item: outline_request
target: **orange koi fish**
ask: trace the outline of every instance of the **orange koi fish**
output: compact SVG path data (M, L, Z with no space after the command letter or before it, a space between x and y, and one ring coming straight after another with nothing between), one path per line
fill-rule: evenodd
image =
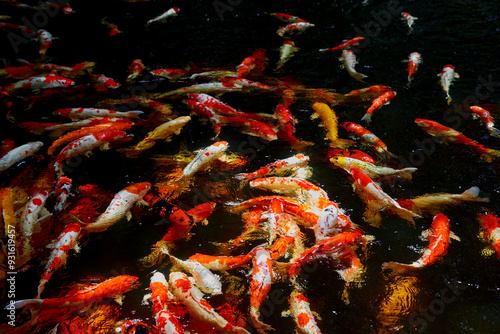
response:
M354 37L354 38L347 40L346 40L341 44L337 46L331 48L325 49L321 49L318 51L323 52L327 52L334 51L346 48L350 46L359 44L361 42L366 38L363 37Z
M301 154L297 154L289 158L275 161L260 168L254 172L250 173L240 173L235 175L234 177L239 180L249 181L257 178L272 175L282 175L288 173L292 173L296 171L300 168L306 167L309 161L309 157Z
M428 194L409 199L397 199L396 201L403 207L419 214L425 214L438 215L445 207L457 205L465 201L489 202L489 198L483 198L479 197L480 188L474 186L464 191L463 193L459 194L444 193Z
M405 264L394 262L386 262L382 264L382 269L385 270L390 269L393 273L400 274L420 269L433 264L446 254L449 246L450 238L453 238L459 241L461 240L451 232L449 228L449 221L448 217L441 213L435 216L434 216L432 224L429 230L423 232L423 236L429 239L429 244L421 258L411 264Z
M288 300L289 304L289 310L282 315L290 315L292 316L297 327L297 332L305 334L321 334L321 330L319 328L317 324L314 316L310 308L310 305L308 300L302 293L297 290L293 290Z
M409 55L408 60L403 61L408 63L407 69L408 75L408 85L410 85L411 81L412 81L417 70L419 66L422 62L422 58L421 54L417 52L414 52Z
M250 274L250 317L255 328L270 330L273 328L259 320L260 314L259 309L262 303L267 297L271 287L273 272L271 255L268 250L261 246L255 248L252 260L252 270Z
M38 293L36 299L40 299L40 296L44 289L45 284L47 283L55 271L64 266L67 260L68 254L69 251L76 248L80 235L82 229L80 223L69 223L64 229L59 236L54 242L54 247L53 247L43 274L42 273L38 287Z
M287 253L289 247L293 247L292 258L294 258L300 254L304 251L304 246L302 241L303 235L298 225L294 219L292 215L284 213L280 215L278 223L279 223L278 232L280 236L274 243L273 241L270 251L271 256L272 260L276 260Z
M342 52L342 56L338 59L343 63L343 66L346 70L350 76L359 81L361 81L368 76L365 75L360 73L359 73L355 70L355 66L358 62L354 53L352 50L348 50L344 49Z
M270 13L271 16L278 19L288 23L294 23L303 22L307 22L297 16L292 15L288 14L280 13Z
M244 78L250 76L260 76L265 69L267 61L266 53L267 55L267 50L262 48L258 48L252 52L251 56L245 58L236 68L237 73L236 78Z
M410 34L411 33L413 28L412 28L414 23L418 18L413 16L410 14L406 12L402 12L401 15L402 15L401 20L406 21L409 29L408 34Z
M203 265L206 268L210 270L221 271L225 271L237 268L248 263L252 259L253 251L252 251L247 254L234 256L220 256L208 255L197 253L189 257L190 260L196 261Z
M442 142L447 143L454 142L466 145L472 149L475 153L480 154L481 159L490 162L499 157L500 157L500 150L489 149L485 147L477 142L465 136L461 132L457 131L452 128L447 127L437 122L426 119L417 118L415 121L416 124L424 129L427 133L431 135L439 138Z
M18 124L21 128L36 134L42 134L48 132L51 137L59 137L63 133L68 131L77 130L83 127L93 126L110 122L115 122L121 119L118 118L110 117L96 117L68 123L52 123L30 122L25 122Z
M150 182L139 182L131 185L123 189L116 194L107 208L96 220L96 221L85 226L84 229L87 232L100 232L104 231L122 219L129 211L135 203L139 201L144 197L151 187Z
M28 299L16 301L17 302L12 301L7 307L12 305L17 309L25 307L37 309L49 309L72 308L79 308L99 302L107 298L114 298L133 289L137 285L138 277L126 275L121 275L116 277L112 278L69 296L45 299Z
M43 146L43 142L39 141L31 142L12 149L0 158L0 172L2 172L24 159L34 154Z
M378 153L383 155L383 157L388 158L393 158L398 157L392 153L388 150L387 145L374 134L365 128L358 124L351 122L342 122L340 125L345 129L350 132L351 132L359 137L365 142L373 146Z
M214 309L210 304L200 297L201 292L193 285L186 274L179 272L171 272L169 276L169 289L176 298L186 306L188 311L191 316L212 327L215 331L219 332L230 333L249 334L249 332L242 328L231 324L219 314Z
M100 117L128 118L138 118L143 112L139 110L128 111L126 112L121 112L107 109L91 108L61 108L53 111L53 115L58 116L71 118L69 119L74 120L85 118Z
M183 334L184 330L182 325L172 313L168 311L167 306L169 302L168 292L168 284L164 275L160 272L155 272L151 278L149 288L150 286L151 293L152 309L156 322L156 326L161 334Z
M479 214L477 218L481 225L483 231L483 235L484 239L488 242L495 251L499 259L500 257L500 220L494 212L488 212Z
M500 130L498 130L495 126L494 120L491 116L488 110L478 106L471 106L470 109L473 113L473 116L477 115L485 125L489 132L491 136L498 138L500 138Z
M396 92L392 91L387 91L373 101L371 106L367 110L365 115L360 119L369 123L371 120L371 118L374 111L380 108L384 105L385 105L389 104L396 95Z
M368 222L376 226L379 225L381 217L379 211L389 209L394 212L402 218L410 222L414 225L414 221L413 218L420 218L421 216L400 206L394 199L387 194L374 182L358 168L353 167L349 172L355 181L354 186L360 196L365 202L367 206L367 210L363 217Z
M437 75L440 76L440 84L443 90L446 94L448 105L452 100L449 94L449 90L450 86L454 80L454 79L459 78L459 73L458 75L455 71L455 67L449 64L444 66L442 72Z

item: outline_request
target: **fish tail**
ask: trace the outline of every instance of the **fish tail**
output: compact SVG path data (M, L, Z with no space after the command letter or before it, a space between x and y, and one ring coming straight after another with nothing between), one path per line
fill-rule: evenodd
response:
M418 170L418 168L412 167L408 167L400 170L398 174L402 177L407 180L411 180L412 178L413 173Z
M479 195L480 190L479 187L475 186L473 186L462 193L461 195L463 199L463 200L472 201L489 202L489 198L480 198Z
M487 162L491 162L495 159L500 157L500 152L499 150L491 149L487 149L487 152L481 155L481 159L482 159Z
M290 147L298 152L304 152L308 146L310 146L314 145L314 143L306 141L301 141L299 140Z
M491 127L489 130L489 132L491 136L496 138L500 138L500 130L494 127Z
M139 118L139 116L145 112L138 110L131 110L133 111L128 111L127 114L129 117L135 118Z
M41 293L43 292L45 284L49 281L46 279L41 279L38 286L37 293L37 297L36 295L35 299L40 299Z
M415 225L414 218L421 218L421 216L412 211L409 210L401 207L399 206L394 206L390 209L392 210L400 217L410 222L414 227Z
M372 113L366 113L361 119L361 120L367 122L365 123L370 123L371 121Z
M9 305L13 305L15 309L18 309L26 307L40 308L42 306L43 300L41 299L24 299L26 300L21 300L17 301L12 304L10 304L3 309L5 309L13 308Z
M353 73L352 76L355 79L359 81L363 81L363 79L368 77L368 76L361 73L355 72L357 73Z
M165 259L167 255L171 255L170 254L169 250L170 244L164 241L158 241L154 246L154 248L150 254L144 257L139 260L139 264L144 268L148 268L159 264Z
M387 270L391 270L393 275L394 274L402 274L417 270L418 268L414 266L406 264L404 264L396 262L384 262L382 265L382 269L383 271Z

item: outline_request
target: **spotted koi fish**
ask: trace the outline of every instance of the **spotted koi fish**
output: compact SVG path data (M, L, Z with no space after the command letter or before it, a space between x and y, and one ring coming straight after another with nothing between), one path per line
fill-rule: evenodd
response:
M66 203L69 196L72 185L72 181L70 178L63 176L58 180L56 188L54 192L55 199L54 210L55 211L61 211L66 207Z
M354 38L347 40L344 41L344 42L337 46L331 48L323 49L318 50L321 52L329 52L344 49L351 46L356 45L362 42L365 38L363 37L354 37Z
M44 76L37 76L33 77L23 80L18 81L1 89L9 93L19 90L37 90L57 88L67 87L76 85L73 80L63 77L55 75L48 75Z
M487 211L487 212L479 214L477 218L481 225L483 231L483 235L484 239L488 242L495 251L499 259L500 257L500 220L494 212Z
M321 334L321 330L319 328L317 324L314 316L310 308L310 305L308 299L302 293L297 290L293 290L288 300L289 304L289 311L285 312L284 311L284 315L290 315L292 316L297 327L297 331L301 333L308 334Z
M126 112L121 112L107 109L91 108L61 108L53 111L53 115L58 116L71 118L69 119L74 120L85 118L102 117L127 118L138 118L143 112L139 110L128 111Z
M150 283L151 297L153 314L154 314L156 322L156 326L161 334L183 334L184 330L182 325L172 313L168 311L167 306L169 302L168 293L168 284L164 275L160 272L155 272L151 278Z
M373 101L371 105L367 110L365 115L360 119L369 123L371 120L371 118L374 111L381 108L384 104L385 105L389 104L396 95L396 92L392 91L387 91Z
M413 16L410 14L406 12L402 12L401 15L402 15L401 20L406 21L409 30L408 33L409 34L412 32L414 23L418 18Z
M470 109L473 113L473 115L477 115L485 125L489 132L491 136L498 138L500 138L500 130L498 130L495 126L494 120L491 116L487 109L477 106L471 106Z
M30 142L15 148L6 153L5 155L0 158L0 172L4 171L27 157L31 156L37 152L43 145L43 142L39 141L34 142Z
M239 180L249 181L257 178L272 175L281 175L295 171L300 168L307 166L309 161L309 157L301 154L298 154L289 158L275 161L265 166L260 168L254 172L250 173L240 173L235 175L234 177Z
M401 169L394 169L389 167L379 166L375 165L375 164L352 158L348 157L335 157L330 159L333 164L347 171L354 167L361 169L367 176L371 178L375 178L389 176L398 176L403 178L407 180L411 180L414 172L419 169L413 167L409 167Z
M396 158L397 156L392 153L388 150L387 145L379 138L377 136L360 125L352 122L344 122L340 124L343 128L361 138L365 142L372 146L378 153L382 155L386 158Z
M185 260L181 260L170 254L168 254L173 265L173 272L181 269L191 274L195 281L196 285L202 292L207 293L213 295L217 295L222 293L222 286L218 276L214 274L208 269L204 265L197 261L192 259Z
M150 72L153 76L165 78L171 81L176 81L182 78L186 78L189 77L189 73L187 70L179 69L169 69L166 68L162 69L157 69Z
M404 61L408 63L407 67L408 77L408 85L410 85L411 81L412 81L419 66L422 62L422 58L421 54L417 52L414 52L409 55L408 60Z
M268 250L263 247L258 247L254 249L254 253L252 259L252 270L250 274L250 317L255 328L270 330L272 327L259 320L260 314L259 309L262 303L267 297L271 287L273 272L271 255Z
M295 44L293 41L288 40L283 43L283 44L280 48L280 56L279 60L276 65L275 70L276 71L280 70L285 64L294 54L300 50Z

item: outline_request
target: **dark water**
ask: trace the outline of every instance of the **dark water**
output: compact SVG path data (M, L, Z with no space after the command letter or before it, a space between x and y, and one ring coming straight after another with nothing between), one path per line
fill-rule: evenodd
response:
M483 207L500 212L499 162L487 163L461 145L428 144L430 136L414 124L415 117L428 118L454 128L490 148L500 149L500 140L490 137L479 121L457 113L458 106L472 99L475 103L498 104L500 88L500 11L495 1L370 1L364 6L358 1L262 1L220 1L231 7L222 13L211 1L152 1L141 3L82 1L71 2L75 14L51 16L43 27L58 38L47 53L53 63L70 65L82 61L96 61L95 73L102 73L124 84L131 59L140 58L148 68L183 68L187 66L234 67L259 47L269 51L269 76L289 77L310 88L329 88L343 93L377 84L388 85L398 93L392 102L376 112L368 128L385 142L391 151L401 157L401 164L419 167L411 183L400 183L383 189L396 198L409 198L429 193L443 192L458 193L472 186L479 186L482 197L490 197L490 204L467 203L443 211L450 219L452 231L461 238L461 242L452 242L446 257L432 267L406 277L391 277L381 273L381 263L387 261L413 262L427 243L418 238L420 232L430 226L431 217L419 218L414 229L399 218L385 217L381 228L373 228L362 221L364 205L353 192L349 178L320 159L325 143L317 122L310 120L312 102L300 99L290 108L297 120L297 137L317 143L307 151L314 173L311 180L324 188L332 199L348 212L351 218L377 239L362 259L366 272L362 286L348 288L349 304L341 297L345 286L329 263L321 262L303 282L313 310L322 318L317 322L324 333L359 333L392 332L447 333L494 333L499 327L500 270L498 258L481 256L485 243L478 238L479 226L476 217ZM122 312L123 318L151 318L150 307L139 305L149 282L149 272L140 271L137 262L164 233L165 227L133 220L116 226L100 235L89 237L80 253L72 255L66 267L53 276L45 291L46 296L57 293L59 288L93 275L108 277L120 274L139 275L142 288L128 293ZM115 193L129 183L150 180L157 177L150 160L155 154L175 154L182 144L192 151L211 144L209 127L195 121L170 143L158 145L138 161L130 160L113 151L97 152L69 174L75 185L95 183ZM186 257L194 253L215 251L211 241L223 242L240 234L241 222L238 216L227 214L221 204L211 217L209 225L197 227L191 240L182 243L176 256ZM277 74L272 71L283 41L275 32L283 23L269 16L273 12L283 12L299 16L316 25L293 39L300 49ZM358 48L356 70L369 76L363 84L353 79L340 66L337 53L320 54L318 49L331 47L360 34L365 33L368 41ZM287 282L272 285L276 296L262 318L280 333L293 333L292 319L280 317L287 304L283 297L291 292ZM220 99L243 111L272 113L280 98L272 95L227 94ZM247 171L295 153L286 144L260 141L249 157ZM19 58L31 61L37 61L37 42L28 41L14 48L6 33L1 33L0 57L9 62ZM21 100L15 100L15 120L47 121L53 109L61 106L58 101L34 110L25 110ZM18 276L18 299L35 296L41 267L35 265ZM436 76L446 64L453 64L460 76L451 87L452 104L448 106ZM18 130L17 124L3 119L1 137L23 142L42 139L47 146L51 141ZM338 106L335 110L340 120L359 122L368 104ZM400 62L416 51L422 53L423 61L411 86L407 88L406 64ZM173 6L181 7L179 16L167 24L144 27L145 22ZM223 131L221 138L236 148L250 139L234 130ZM16 9L0 4L5 13L18 19L25 17L33 23L34 11ZM399 14L402 9L418 18L410 35ZM178 88L184 84L158 81L148 83L158 92ZM100 21L104 17L122 30L123 34L111 38ZM109 93L106 97L128 97L137 87L123 85L120 89ZM189 112L178 99L171 104L181 115ZM192 192L182 198L188 206L194 201ZM212 298L213 304L222 303L221 298ZM248 304L248 297L243 297L242 305ZM228 200L222 194L214 199ZM137 138L146 132L137 130ZM235 192L240 196L254 194ZM81 101L90 106L94 101ZM499 121L498 111L492 115ZM3 187L9 180L1 179ZM348 137L341 129L340 136Z

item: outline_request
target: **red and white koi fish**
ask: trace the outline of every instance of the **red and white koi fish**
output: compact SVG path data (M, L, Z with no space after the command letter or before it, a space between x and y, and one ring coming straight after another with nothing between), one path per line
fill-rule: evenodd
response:
M206 106L201 102L193 100L183 100L183 101L193 113L194 113L205 119L208 119L212 126L212 128L215 134L214 138L218 138L221 131L222 125L218 114L213 109Z
M486 211L488 212L479 214L477 218L481 225L482 230L484 239L489 243L496 253L498 258L500 258L500 218L498 218L495 212Z
M422 58L421 54L417 52L414 52L409 55L408 60L403 61L408 63L407 69L408 75L408 85L410 85L411 81L412 81L417 70L419 66L422 62Z
M348 102L355 100L356 102L360 100L365 101L371 100L381 95L387 91L391 90L390 86L378 85L374 85L369 87L357 90L354 90L344 95L344 100Z
M282 46L280 48L280 57L275 68L275 72L282 68L286 62L297 52L300 50L297 46L296 48L294 41L286 40Z
M155 23L164 23L168 21L169 19L178 15L179 9L178 7L173 7L167 10L167 11L156 17L147 21L146 25L149 25Z
M30 63L21 59L20 62L24 65L18 66L7 67L3 69L0 69L0 77L8 77L14 79L26 79L30 77L50 74L52 75L56 74L58 75L62 75L66 77L71 77L83 71L95 66L95 63L89 62L85 62L79 63L73 66L67 66L55 64L47 63Z
M219 115L221 125L229 125L235 127L240 127L243 129L240 132L247 135L259 137L265 140L269 141L273 141L279 139L273 125L269 124L269 123L257 121L255 120L237 116L227 116Z
M295 125L295 120L290 110L286 106L282 104L278 104L275 110L274 116L277 120L278 124L278 130L277 135L279 140L283 140L292 146L292 149L302 151L308 146L313 145L313 143L299 140L295 135L296 130Z
M289 36L290 35L301 33L305 31L307 29L315 26L314 24L307 22L302 22L292 23L280 28L277 31L278 36L285 38L288 38Z
M292 259L296 258L300 254L304 251L304 246L302 241L303 235L297 223L292 215L284 213L280 215L279 226L279 233L280 237L274 242L272 244L270 251L272 260L276 260L280 257L286 254L290 247L292 247Z
M4 155L0 159L0 172L2 172L24 159L34 154L43 146L43 142L39 141L34 142L30 142L26 144L22 145L11 150Z
M459 78L459 74L455 72L455 67L449 64L444 66L442 72L437 75L440 76L440 84L443 90L446 94L446 96L448 104L451 102L451 98L449 94L450 85L451 85L454 80L454 79Z
M190 260L196 261L203 265L206 268L210 270L221 271L225 271L237 268L248 263L252 259L253 251L252 251L247 254L234 256L220 256L208 255L197 253L189 257Z
M300 168L306 167L309 161L309 157L302 154L298 154L291 157L282 160L278 160L266 165L251 173L240 173L235 175L234 177L239 180L249 181L256 178L273 175L282 175L287 173L291 173L295 171Z
M68 131L77 130L83 127L87 127L112 122L121 121L123 120L119 118L109 117L96 117L68 123L51 123L29 122L24 122L19 124L20 127L26 130L36 134L42 134L48 132L51 137L57 137L64 133Z
M144 197L151 187L150 182L139 182L131 185L123 189L116 194L107 208L94 222L85 226L84 229L87 232L100 232L104 231L122 219L129 211L135 203L139 201Z
M354 38L347 40L346 40L341 44L337 46L331 48L325 49L321 49L318 51L323 52L327 52L339 50L344 49L351 46L356 45L363 41L366 38L362 37L354 37Z
M114 109L119 106L125 106L129 107L132 106L140 106L144 108L153 112L158 112L166 116L172 115L173 111L170 105L159 102L142 96L134 96L129 98L119 99L107 99L101 100L95 104L96 107L101 108Z
M380 219L380 211L388 209L395 213L402 218L414 224L414 218L419 218L421 216L400 206L395 200L386 193L374 182L358 168L353 167L349 172L355 181L354 186L356 190L358 190L359 195L365 202L367 206L367 210L363 217L366 221L376 226L379 225Z
M31 28L27 26L9 23L4 22L0 22L0 29L7 30L20 30L29 35L30 36L34 35L35 33Z
M216 312L212 306L201 297L201 292L192 284L187 275L181 272L171 272L169 276L169 289L176 298L178 300L186 306L189 313L192 317L213 328L216 332L231 333L248 334L248 331L238 326L234 326Z
M427 214L436 215L443 211L443 209L449 206L455 206L465 201L489 202L489 198L483 198L479 197L480 189L474 185L460 194L442 193L428 194L409 199L397 199L397 202L403 207L419 214Z
M262 91L273 91L277 89L277 87L269 85L243 78L234 77L224 77L219 79L221 82L226 83L233 83L237 84L241 86L243 91L247 92Z
M297 16L292 15L288 14L280 13L270 13L271 16L278 19L288 23L292 23L307 22Z
M189 77L189 72L183 69L157 69L149 72L155 76L165 78L171 81L176 81L182 78L186 78Z
M69 119L74 120L85 118L102 117L129 118L139 118L139 116L145 112L138 110L134 110L125 112L121 112L107 109L91 108L61 108L53 111L53 115L58 116L71 118Z
M48 75L46 76L37 76L27 79L19 81L3 88L3 90L10 93L19 90L36 90L56 88L67 87L76 85L74 81L67 78L55 75Z
M310 305L308 300L302 293L297 290L293 290L288 300L289 304L289 311L283 312L282 315L289 315L293 316L294 321L297 327L297 332L305 334L321 334L321 330L319 328L317 324L314 316L310 308Z
M213 162L223 156L229 145L226 141L218 141L197 153L193 160L184 168L182 174L175 182L181 184L188 181L189 179L193 177L196 172L203 170L209 166Z
M212 82L210 83L203 83L181 88L171 91L164 93L160 93L152 94L152 99L161 99L180 96L192 93L203 93L212 95L221 94L229 92L242 91L243 87L241 83L235 82Z
M337 157L346 157L359 160L373 164L375 164L375 159L374 159L369 155L359 150L353 149L349 150L337 148L331 148L333 149L328 149L325 156L328 161L332 161L330 160Z
M155 272L151 278L149 288L150 286L151 293L152 309L156 322L156 326L161 334L183 334L184 330L182 325L172 313L168 311L167 304L169 303L168 290L168 284L164 275L160 272Z
M47 151L48 155L53 155L57 147L61 145L72 141L82 137L88 135L102 131L107 130L126 130L130 128L134 124L128 119L122 119L112 122L104 123L86 127L81 128L70 132L60 137L51 144Z
M368 124L371 120L371 118L374 111L380 108L385 105L389 104L396 95L396 92L395 92L391 90L384 93L373 101L371 106L367 109L366 114L360 119L367 122Z
M472 110L473 114L479 116L482 121L485 125L489 132L491 136L498 138L500 138L500 130L498 130L495 126L494 120L491 116L488 110L478 106L472 106L471 105L470 110Z
M108 22L105 17L104 19L101 19L101 24L103 24L109 30L108 33L109 36L112 37L117 35L123 33L118 27L116 24Z
M62 172L63 166L64 161L71 158L90 151L97 148L109 143L109 142L121 139L127 134L123 131L115 130L105 130L84 136L71 142L65 146L55 158L54 166L54 170L58 173Z
M255 328L269 330L273 328L259 320L260 314L259 309L261 305L267 297L271 287L273 272L271 255L268 250L261 246L255 248L252 260L252 270L250 274L250 317Z
M69 178L64 176L59 179L55 190L54 193L55 198L54 211L61 211L66 207L66 203L69 196L72 185L72 180Z
M437 122L426 119L417 118L415 121L416 124L421 127L428 133L433 136L438 137L442 142L447 143L454 142L466 145L472 149L475 153L480 154L481 158L482 159L488 162L490 162L499 157L500 157L500 150L489 149L485 147L477 142L465 136L461 133L451 128L445 126Z
M449 226L449 221L448 217L441 213L433 217L432 225L429 230L423 232L423 236L429 239L429 245L425 250L423 256L416 261L410 264L405 264L394 262L386 262L382 264L382 269L385 270L390 269L393 273L400 274L420 269L433 264L446 254L449 246L450 238L453 238L459 241L461 240L451 232Z
M348 157L334 157L329 160L335 165L342 168L347 171L354 167L361 169L367 176L371 178L375 178L389 176L399 176L410 181L414 172L419 169L413 167L409 167L401 169L394 169L389 167L379 166L375 165L375 164Z
M172 271L177 271L182 270L187 272L191 274L194 279L196 285L202 292L207 293L213 295L217 295L222 293L222 286L219 278L203 265L199 262L195 260L191 259L185 260L181 260L174 256L170 254L168 254L172 263L173 267Z
M267 54L267 50L263 48L259 48L253 51L252 50L252 55L247 57L236 67L237 73L236 77L241 79L250 76L260 76L265 69L267 63L267 59L266 54ZM224 77L219 79L225 79Z
M122 275L112 278L69 296L45 299L28 299L16 301L17 302L12 301L6 308L10 306L16 309L25 307L37 309L50 309L73 308L79 308L96 303L108 298L114 298L133 289L137 285L138 277L126 275Z
M32 235L37 230L40 215L50 194L48 190L40 190L33 195L26 205L23 211L21 218L22 225L21 228L22 235L26 243L28 243Z
M387 145L374 134L362 126L358 124L351 122L344 122L340 124L343 128L361 138L365 142L372 146L379 154L386 158L393 158L398 157L392 153L388 150Z
M358 62L354 53L352 50L348 50L344 49L343 48L342 55L339 59L343 64L343 66L347 71L350 76L359 81L361 81L368 76L365 75L360 73L359 73L355 70L355 66Z
M401 15L402 15L401 20L406 21L409 29L408 34L412 33L413 25L418 18L413 16L410 14L406 12L402 12Z
M134 81L145 71L145 67L142 61L142 60L137 58L137 59L132 60L131 64L129 67L129 73L126 80L129 83Z
M47 51L52 44L54 38L53 37L51 33L43 29L39 29L37 32L37 36L40 44L39 51L39 53L42 57L45 56Z
M92 74L91 76L90 74L90 79L94 84L94 85L102 87L109 89L116 89L120 87L120 84L113 79L106 76L102 74Z
M38 293L36 298L39 299L45 285L49 280L55 271L64 266L67 260L68 254L69 251L76 248L81 232L81 225L78 223L69 223L64 229L59 236L54 242L53 247L43 273L41 276L38 288Z

